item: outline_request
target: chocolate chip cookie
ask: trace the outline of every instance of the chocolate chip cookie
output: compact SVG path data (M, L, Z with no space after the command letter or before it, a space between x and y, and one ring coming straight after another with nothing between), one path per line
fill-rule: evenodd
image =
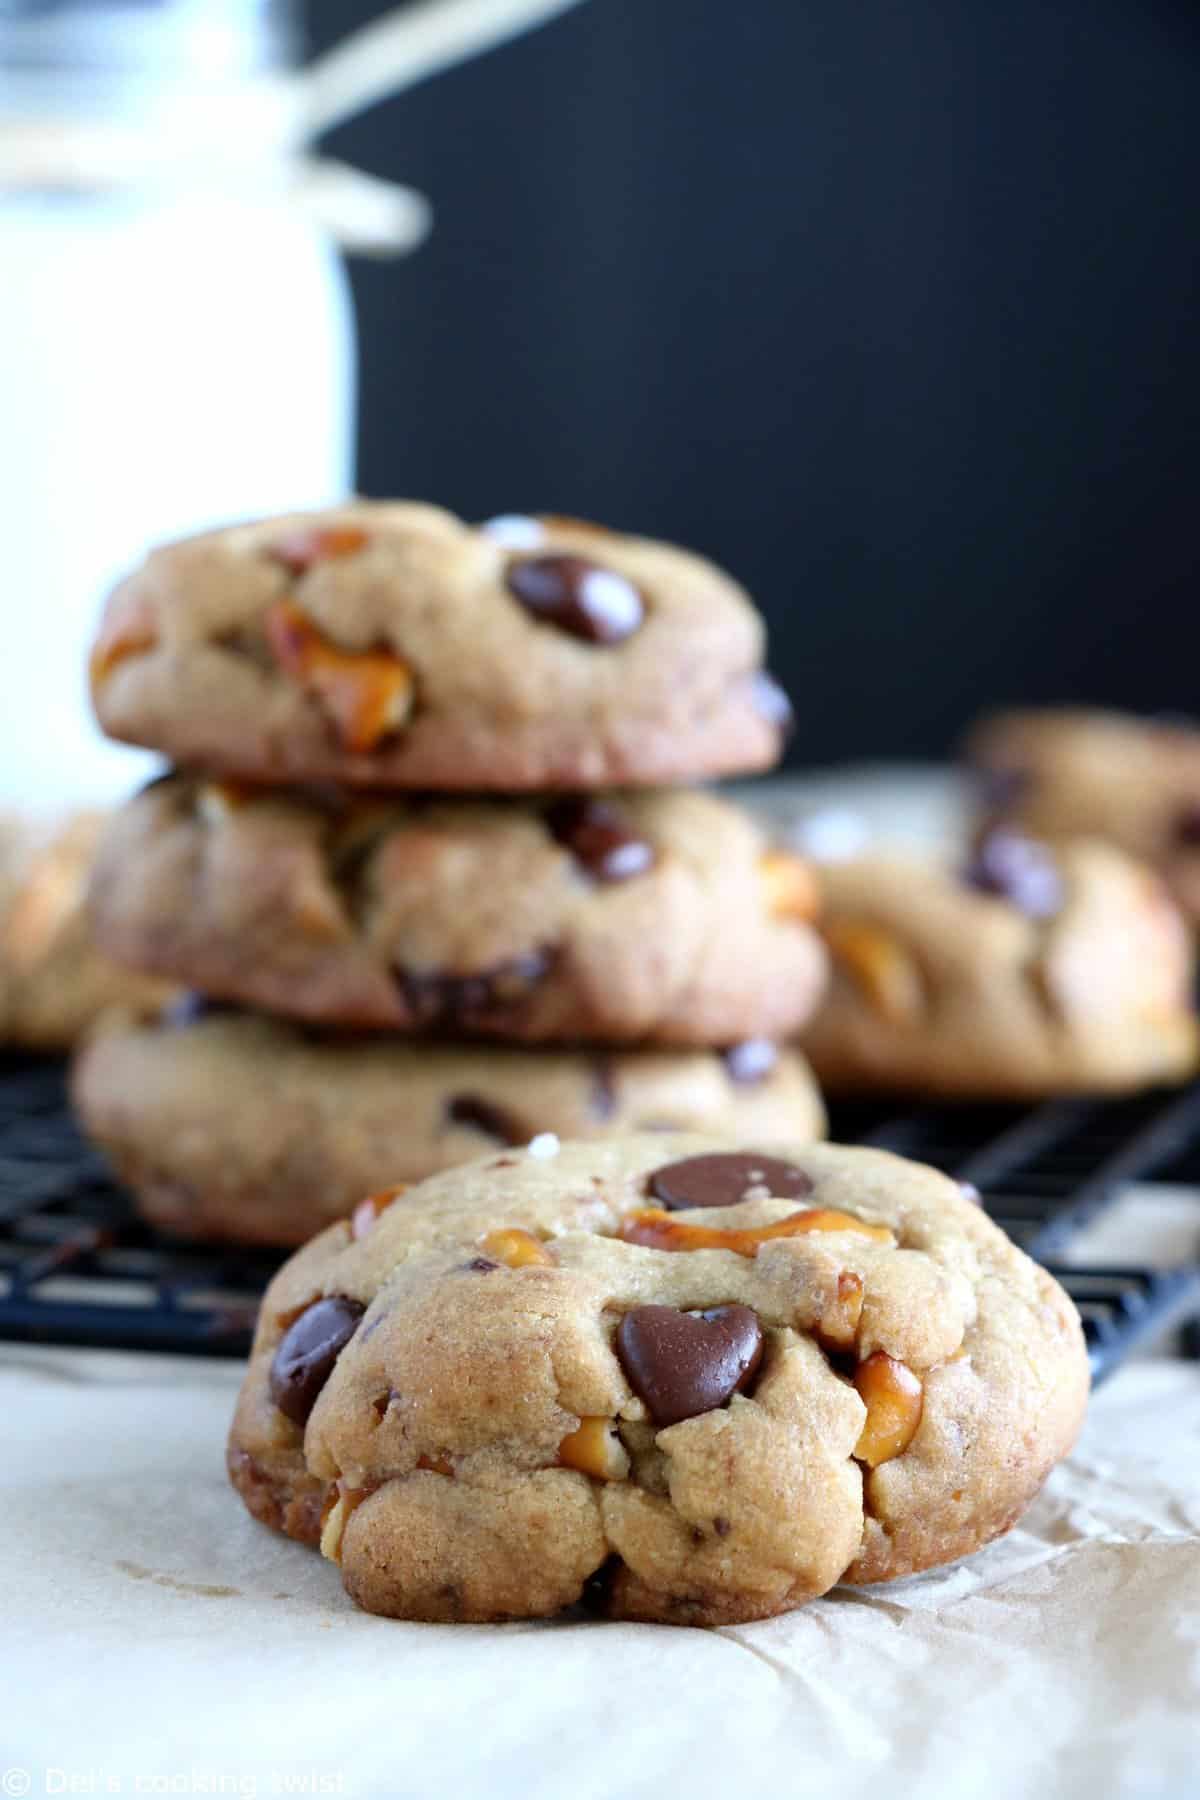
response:
M67 1049L85 1034L110 1005L157 1011L171 992L166 984L116 965L94 942L85 907L86 889L104 817L96 813L81 813L58 825L44 826L17 816L0 819L0 1041L42 1050Z
M648 1129L742 1132L763 1141L816 1139L825 1129L821 1101L803 1058L756 1039L720 1052L519 1051L499 1047L415 1046L390 1038L324 1036L260 1016L180 1007L162 1023L113 1028L90 1044L74 1070L73 1095L78 1114L153 1225L189 1236L292 1245L304 1242L374 1189L416 1180L471 1159L491 1146L523 1145L541 1133L588 1139Z
M487 1621L549 1615L582 1600L613 1617L713 1626L774 1615L822 1594L838 1581L881 1582L961 1556L1010 1528L1075 1438L1085 1405L1089 1371L1079 1321L1066 1295L941 1174L877 1151L644 1136L536 1153L504 1151L362 1207L293 1256L268 1289L228 1448L231 1478L256 1518L322 1548L366 1610L410 1619Z
M822 867L824 933L832 955L833 979L825 1000L801 1039L821 1080L832 1090L1030 1098L1070 1092L1121 1092L1186 1078L1197 1065L1198 1035L1192 1000L1193 967L1188 930L1154 873L1100 842L1067 842L1054 849L1004 828L985 836L962 867L876 854Z
M177 762L266 781L330 780L377 787L519 791L678 782L769 767L777 758L790 715L784 694L763 671L763 624L741 588L713 565L681 549L571 519L508 517L474 529L444 510L420 504L358 502L333 512L277 518L218 531L160 548L112 593L91 659L92 692L99 721L109 736L161 750Z
M403 1031L498 1036L527 1042L584 1041L721 1045L752 1037L784 1038L810 1016L826 973L826 955L810 923L816 888L806 863L768 849L756 826L737 809L705 793L683 791L535 801L356 799L344 793L267 792L174 777L152 784L120 814L97 863L92 910L98 936L112 954L147 971L170 975L212 995L315 1021Z
M1187 917L1200 925L1200 722L1179 722L1078 709L1003 712L980 722L968 740L968 756L981 777L981 803L990 820L1009 822L1055 843L1083 835L1103 838L1158 868Z

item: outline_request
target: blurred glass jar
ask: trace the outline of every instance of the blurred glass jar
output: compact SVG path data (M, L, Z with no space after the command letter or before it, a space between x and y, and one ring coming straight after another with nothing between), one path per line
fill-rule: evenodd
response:
M0 617L3 621L3 698L0 704L0 805L45 807L121 794L138 774L136 754L105 745L92 723L85 692L85 656L105 589L155 541L243 516L337 501L352 485L354 325L346 277L334 244L292 200L295 86L285 78L295 43L289 8L262 0L0 0Z

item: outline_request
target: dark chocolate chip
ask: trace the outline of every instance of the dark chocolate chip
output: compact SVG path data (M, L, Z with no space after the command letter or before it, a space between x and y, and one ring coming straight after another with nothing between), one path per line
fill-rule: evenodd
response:
M592 643L613 644L631 635L644 621L644 604L638 591L625 577L577 555L557 554L514 561L508 569L507 586L516 599L538 619Z
M611 883L623 881L646 872L656 861L655 850L612 803L594 798L572 796L556 802L547 812L547 823L553 837L571 853L582 867L597 881Z
M716 1535L723 1538L728 1535L731 1528L730 1521L722 1516L716 1516L713 1521L713 1528Z
M453 1097L446 1103L445 1116L449 1123L473 1128L508 1146L524 1144L535 1134L512 1115L480 1095L462 1094Z
M745 1305L723 1306L696 1313L651 1304L634 1309L622 1319L616 1338L617 1355L633 1389L645 1403L655 1424L664 1427L717 1408L736 1391L746 1387L758 1368L763 1352L763 1331L757 1315Z
M549 973L555 959L549 950L534 949L488 970L469 975L422 974L401 969L395 973L398 985L416 1026L446 1025L461 1028L505 1014L527 997L529 991Z
M292 1323L279 1342L271 1367L268 1387L274 1404L298 1425L304 1426L344 1347L355 1334L365 1309L358 1301L342 1296L333 1296L315 1302Z
M767 722L773 724L786 737L792 733L795 723L795 715L790 699L781 685L767 671L758 671L753 678L753 702L757 711Z
M777 1045L766 1039L757 1038L746 1040L730 1047L724 1053L725 1066L730 1079L738 1085L754 1085L764 1080L775 1069L778 1059Z
M1054 857L1046 847L1010 829L999 827L983 836L963 875L965 882L977 891L1005 899L1031 918L1039 919L1051 917L1061 909L1064 897L1063 885Z
M1196 801L1185 808L1178 817L1175 828L1175 840L1178 845L1187 848L1200 848L1200 801Z
M165 1003L159 1015L159 1024L170 1029L184 1028L214 1015L233 1013L238 1010L233 1004L221 1001L195 990L190 990L176 995Z
M496 1270L501 1266L493 1260L482 1256L477 1256L463 1266L467 1272L488 1273Z
M751 1152L705 1154L681 1160L658 1169L649 1178L649 1192L669 1210L734 1206L751 1194L765 1194L775 1198L790 1199L803 1198L812 1192L812 1180L802 1169L784 1160Z

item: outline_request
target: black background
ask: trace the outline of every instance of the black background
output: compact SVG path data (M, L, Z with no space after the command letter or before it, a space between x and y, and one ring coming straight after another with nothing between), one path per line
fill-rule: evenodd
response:
M590 0L544 29L377 108L330 138L330 151L423 188L438 212L431 243L403 263L354 265L362 366L359 486L438 499L473 517L508 510L565 511L687 542L717 557L748 584L770 619L774 662L798 705L794 761L945 751L975 708L998 699L1081 699L1200 711L1198 597L1200 14L1194 5L1097 0ZM377 8L312 0L310 34L320 48Z

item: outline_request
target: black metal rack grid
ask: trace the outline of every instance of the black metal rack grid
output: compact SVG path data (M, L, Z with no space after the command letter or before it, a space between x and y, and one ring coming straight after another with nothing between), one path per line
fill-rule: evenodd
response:
M0 1056L0 1339L234 1356L246 1353L259 1298L281 1256L170 1241L142 1226L98 1154L84 1142L69 1111L61 1063ZM1087 1267L1059 1262L1080 1229L1136 1179L1200 1187L1200 1085L1186 1089L1115 1102L1070 1099L1027 1108L994 1105L848 1106L834 1110L833 1135L837 1141L864 1143L927 1161L980 1190L986 1210L1025 1248L1054 1271L1081 1308L1096 1378L1103 1378L1138 1342L1190 1321L1190 1349L1200 1355L1200 1261L1178 1269Z

